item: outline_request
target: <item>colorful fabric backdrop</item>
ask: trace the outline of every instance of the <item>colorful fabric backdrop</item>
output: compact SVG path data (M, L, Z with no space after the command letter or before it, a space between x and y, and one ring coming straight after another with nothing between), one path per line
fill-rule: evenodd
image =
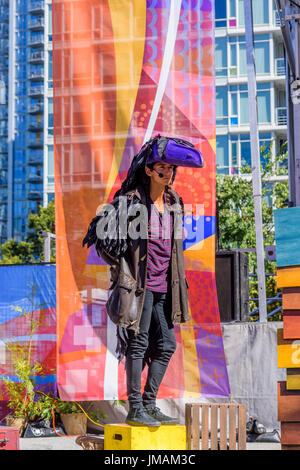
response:
M230 393L222 339L215 283L215 120L214 63L214 16L212 0L104 0L69 1L53 0L53 46L55 181L57 261L58 355L58 384L61 397L68 400L126 399L126 380L124 363L118 364L115 353L117 328L108 319L105 307L109 284L109 267L97 256L93 247L89 250L80 246L89 223L96 214L98 205L109 202L125 177L133 157L145 141L157 134L184 138L191 141L202 151L205 162L204 170L179 168L174 186L192 212L184 220L186 238L184 242L186 275L189 285L189 302L192 319L189 324L175 326L178 345L160 389L158 398L179 397L226 396Z
M14 265L14 266L0 266L0 283L1 287L0 294L0 400L6 399L3 383L3 378L9 378L14 381L19 380L15 373L10 360L10 355L5 344L15 342L25 346L32 339L32 358L42 364L43 368L42 375L36 377L37 389L56 392L56 375L55 371L56 365L56 272L55 265ZM39 327L34 330L32 337L30 333L31 326L30 318L39 323ZM31 294L36 289L32 299Z

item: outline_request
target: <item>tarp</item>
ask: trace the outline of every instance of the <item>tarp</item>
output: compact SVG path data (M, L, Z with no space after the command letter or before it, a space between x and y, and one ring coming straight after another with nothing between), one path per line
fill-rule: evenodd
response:
M184 247L186 274L189 285L189 305L192 319L189 324L176 326L177 347L159 391L159 398L213 396L229 396L229 387L215 285L215 125L214 40L214 2L210 0L105 0L71 1L53 0L54 148L55 171L58 337L58 384L60 395L64 400L94 400L126 398L126 380L123 361L118 367L116 355L116 328L107 317L105 305L109 286L109 267L98 258L93 247L87 251L81 244L89 223L96 214L99 205L110 201L125 177L133 156L145 141L158 134L186 138L202 151L206 166L200 170L179 168L173 187L193 209L192 215L185 215L184 225L186 232Z
M14 342L23 345L28 343L32 338L32 355L33 361L41 362L43 369L42 375L35 378L39 388L48 391L56 391L56 375L55 371L56 365L56 270L55 265L11 265L0 266L0 388L0 399L6 399L3 384L3 378L9 378L14 381L19 381L12 366L9 353L5 344ZM39 323L39 327L35 329L32 336L30 332L30 318Z

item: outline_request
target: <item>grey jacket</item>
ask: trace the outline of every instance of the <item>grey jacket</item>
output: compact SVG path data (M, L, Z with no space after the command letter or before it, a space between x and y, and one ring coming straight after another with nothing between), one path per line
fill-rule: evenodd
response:
M144 303L146 288L145 289L148 257L148 238L144 239L140 237L136 240L132 240L125 254L118 259L114 258L104 251L101 252L101 258L110 265L110 282L109 294L106 306L107 312L111 320L120 327L130 329L138 333ZM174 212L174 222L172 238L172 247L170 263L172 310L171 314L173 324L187 322L190 318L188 312L188 283L185 276L182 233L182 209L177 192L170 188L168 191L170 203L170 207ZM128 192L125 196L129 197L135 195L140 199L140 203L146 206L146 197L144 187L140 186L136 189Z

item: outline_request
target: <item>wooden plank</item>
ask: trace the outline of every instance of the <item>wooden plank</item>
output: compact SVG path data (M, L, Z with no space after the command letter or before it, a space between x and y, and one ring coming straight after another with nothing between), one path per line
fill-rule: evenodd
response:
M209 448L209 405L202 405L201 408L201 450L208 450Z
M281 422L281 444L288 445L300 445L300 422Z
M300 285L300 266L295 266L297 267L283 268L277 268L277 274L276 278L277 282L277 286L278 288L291 287L299 287Z
M287 391L288 390L300 390L300 369L287 369L286 384Z
M284 209L276 210L274 212L275 231L276 247L276 262L277 266L292 266L300 264L300 246L299 242L300 234L300 207L293 207Z
M227 450L227 415L228 405L226 404L220 404L220 450Z
M193 406L192 417L192 449L195 450L199 450L200 438L200 421L199 417L200 411L200 406Z
M237 406L233 404L230 404L229 407L229 450L236 450L236 429L237 431L236 422L236 416Z
M278 417L278 421L290 422L291 421L300 421L300 391L291 391L286 389L286 382L282 381L277 382L277 397Z
M210 415L211 421L211 439L210 446L211 450L218 450L218 409L219 409L218 405L212 404L211 405L211 417Z
M299 339L300 337L300 309L298 310L284 310L283 313L283 333L284 339Z
M277 329L277 359L279 368L296 368L300 367L300 340L290 339L284 339L283 334L283 329Z
M191 421L192 421L191 417L191 413L192 405L190 404L185 404L185 420L186 432L186 436L187 450L191 450Z
M239 404L238 409L238 450L246 450L246 405Z
M300 450L300 445L281 445L281 450Z
M300 309L300 287L287 287L283 289L282 298L282 306L283 310L295 310Z

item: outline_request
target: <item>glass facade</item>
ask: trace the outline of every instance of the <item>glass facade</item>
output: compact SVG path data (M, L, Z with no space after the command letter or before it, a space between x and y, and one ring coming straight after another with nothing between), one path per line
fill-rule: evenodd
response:
M221 174L233 174L240 173L242 167L251 164L249 110L244 15L244 0L215 0L215 56L216 78L216 124L217 128L216 147L217 172ZM287 120L285 96L285 64L283 43L274 2L270 0L253 0L254 46L257 86L257 106L260 144L268 147L273 141L272 150L273 154L278 151L287 134Z
M9 50L9 0L0 0L0 84L0 244L7 240L7 227L8 205L7 191L8 187L8 74L9 68L8 64Z
M244 0L215 0L215 8L216 26L217 28L226 27L240 27L244 26ZM270 5L269 0L252 0L253 10L253 22L255 26L260 25L268 25L270 20Z
M53 98L52 51L52 21L51 0L10 0L0 0L0 220L0 245L10 237L18 241L25 239L28 234L28 214L37 213L40 205L46 205L54 196L54 173L51 165L49 178L44 177L44 170L48 168L48 155L53 153ZM8 104L8 91L9 87L12 102ZM8 42L14 45L8 54ZM8 135L11 135L12 145L8 141ZM11 176L10 183L7 176L9 172ZM11 14L12 21L8 22Z

